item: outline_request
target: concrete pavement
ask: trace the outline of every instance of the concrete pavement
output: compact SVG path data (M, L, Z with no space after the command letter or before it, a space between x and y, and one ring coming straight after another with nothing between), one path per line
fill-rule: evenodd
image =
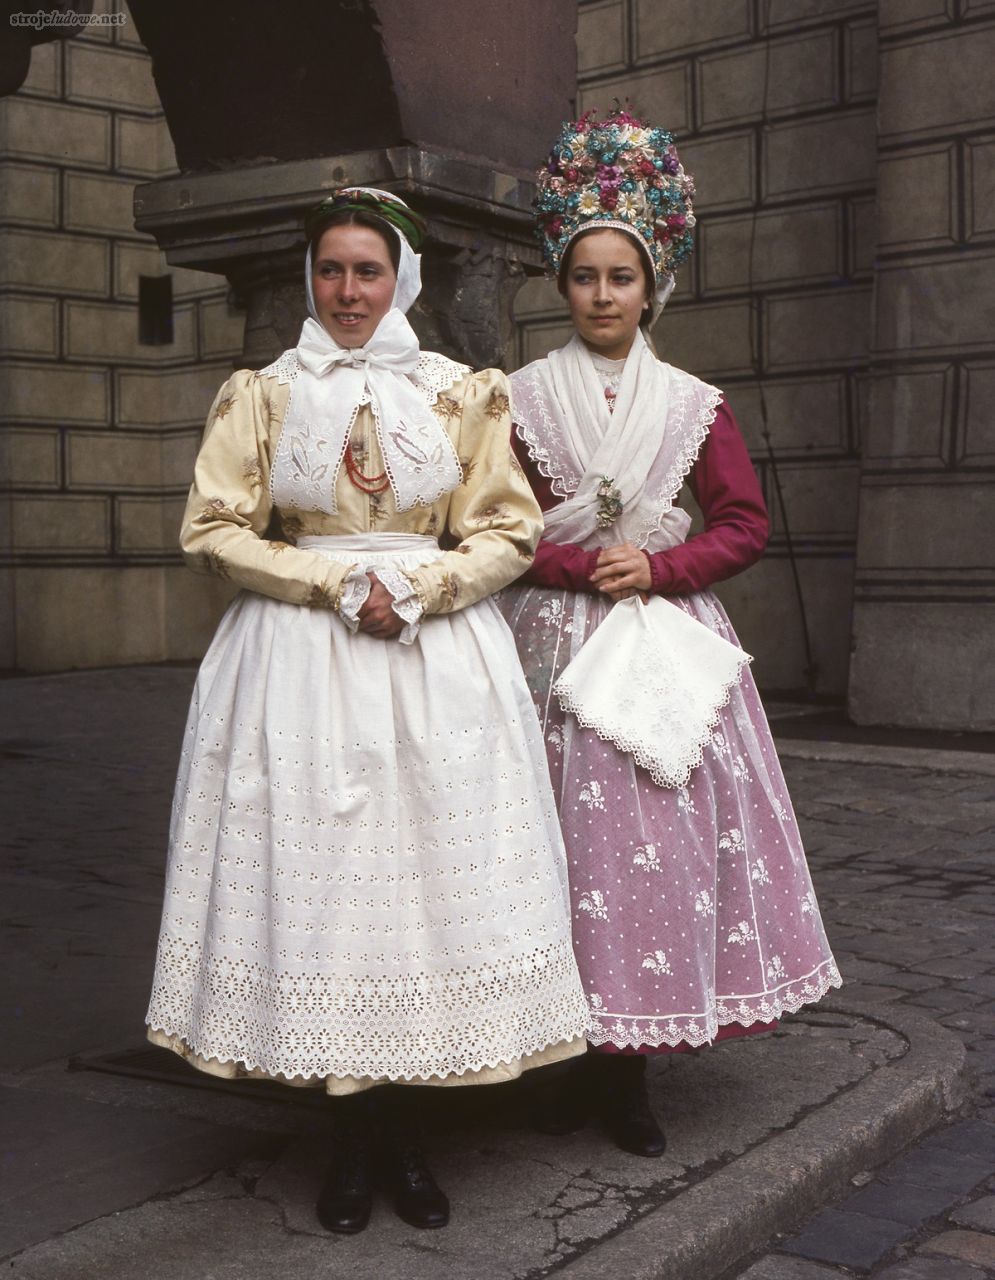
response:
M521 1090L514 1086L428 1097L438 1128L433 1162L454 1200L453 1223L442 1233L413 1232L380 1205L365 1235L339 1240L322 1233L311 1208L328 1147L328 1106L316 1097L273 1087L215 1085L143 1045L141 1029L157 926L172 776L193 670L157 667L8 680L0 684L5 858L0 940L9 1002L0 1052L4 1177L0 1203L0 1251L11 1275L43 1280L261 1280L277 1271L303 1279L337 1276L532 1280L541 1276L709 1277L750 1264L749 1280L816 1280L853 1273L853 1258L827 1258L821 1240L870 1234L880 1251L859 1275L906 1256L927 1263L986 1246L984 1184L995 1170L990 1090L995 1090L995 802L989 757L958 741L957 758L922 745L881 749L922 754L880 761L869 744L847 743L814 760L812 740L785 741L786 770L805 833L816 883L847 985L834 1002L787 1021L777 1034L654 1063L652 1087L671 1139L667 1157L651 1162L617 1153L594 1129L559 1140L530 1132ZM910 1174L871 1175L926 1130L936 1130ZM950 1185L944 1205L907 1190L940 1168ZM816 1218L792 1240L778 1235L829 1203L842 1218ZM898 1199L922 1211L914 1223L895 1219ZM856 1177L865 1198L855 1206L840 1198Z

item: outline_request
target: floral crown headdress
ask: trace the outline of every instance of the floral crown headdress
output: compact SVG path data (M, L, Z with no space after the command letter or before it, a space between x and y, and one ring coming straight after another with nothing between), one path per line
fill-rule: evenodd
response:
M537 220L537 234L547 266L557 275L570 242L582 231L597 225L629 232L647 254L657 280L673 274L674 269L690 256L695 219L692 211L693 182L680 163L671 132L650 126L618 107L600 121L591 110L574 123L566 122L545 166L537 173L537 190L533 205Z

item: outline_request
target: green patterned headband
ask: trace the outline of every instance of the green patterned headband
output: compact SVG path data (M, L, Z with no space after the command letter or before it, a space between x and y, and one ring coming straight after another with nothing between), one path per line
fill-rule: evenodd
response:
M358 188L343 188L324 199L305 214L305 232L309 241L313 243L323 224L333 215L343 212L361 212L374 215L394 227L405 239L415 252L419 250L426 233L426 226L423 220L399 198L383 196Z

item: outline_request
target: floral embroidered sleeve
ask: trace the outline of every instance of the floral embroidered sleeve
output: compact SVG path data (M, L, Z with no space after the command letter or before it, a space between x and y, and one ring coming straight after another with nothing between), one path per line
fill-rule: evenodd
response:
M309 551L264 537L273 511L269 487L270 447L269 416L262 379L248 369L236 372L222 387L210 411L183 520L179 542L188 566L195 570L212 573L243 588L290 603L337 609L341 584L349 569Z
M462 411L456 440L463 472L463 482L450 497L447 521L448 533L459 541L457 546L439 559L409 574L427 613L441 613L465 607L502 588L521 575L531 562L542 528L541 512L510 446L511 423L507 380L502 372L491 369L467 377L463 384ZM449 398L455 409L460 403L456 388Z

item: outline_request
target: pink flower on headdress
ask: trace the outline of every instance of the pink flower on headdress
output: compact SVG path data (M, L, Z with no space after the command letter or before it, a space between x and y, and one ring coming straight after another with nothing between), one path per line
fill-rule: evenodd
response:
M598 165L596 173L598 182L603 192L607 189L617 189L623 179L623 171L618 165Z
M562 231L563 225L563 217L557 216L549 221L546 225L546 229L549 236L554 237L558 237Z
M604 208L610 210L614 210L618 201L618 191L614 189L608 189L601 187L601 203Z
M669 215L666 220L667 226L670 228L683 229L686 225L686 218L682 215Z
M580 171L575 167L571 167L566 168L564 176L567 182L576 183L580 177Z
M641 174L647 177L653 176L656 172L655 166L649 160L641 160L638 165L638 169Z

